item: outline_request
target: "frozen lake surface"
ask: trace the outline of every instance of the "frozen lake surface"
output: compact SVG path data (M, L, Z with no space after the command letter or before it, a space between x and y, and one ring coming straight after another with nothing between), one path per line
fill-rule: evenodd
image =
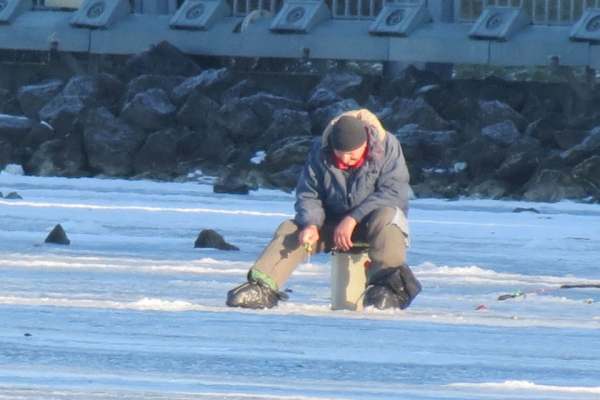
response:
M224 303L226 291L243 281L246 273L281 221L292 216L294 195L275 191L258 191L246 196L213 194L211 186L192 183L24 177L3 172L0 176L0 193L19 192L23 200L0 199L0 399L290 399L600 399L600 289L554 290L564 284L600 284L600 205L566 203L549 204L482 200L412 200L409 218L412 234L408 261L424 289L407 311L330 311L330 255L319 255L299 267L286 286L293 291L289 301L272 310L253 311L227 308ZM215 229L241 251L194 249L194 242L202 229ZM60 222L72 243L68 247L43 243L49 232ZM499 294L550 288L550 291L498 302ZM538 211L512 212L519 207Z

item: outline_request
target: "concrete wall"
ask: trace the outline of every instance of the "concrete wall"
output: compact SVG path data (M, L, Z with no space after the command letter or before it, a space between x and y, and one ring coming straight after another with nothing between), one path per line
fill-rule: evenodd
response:
M426 21L415 17L411 22L408 12L404 13L404 20L400 23L384 19L385 8L376 19L348 18L337 18L326 3L316 12L317 1L289 0L280 12L251 12L244 16L236 16L231 11L232 3L225 3L230 12L209 9L217 0L188 0L182 3L175 0L112 0L120 6L113 10L104 9L104 17L96 21L85 19L85 8L103 0L87 0L76 10L58 10L39 7L19 12L0 25L0 49L69 52L96 54L134 54L146 50L149 46L166 40L185 52L197 55L243 57L265 57L384 61L408 63L457 63L520 66L549 65L551 60L558 60L559 65L599 67L600 63L600 49L595 40L572 40L574 25L545 25L517 22L509 26L508 33L497 37L473 38L472 33L478 22L457 22L455 15L458 10L455 2L450 0L429 0L426 4L429 17ZM304 20L286 25L285 7L287 3L305 8ZM207 6L200 18L187 18L182 9L194 1L203 3ZM277 23L283 22L283 29L275 29ZM14 3L27 0L5 0ZM77 3L79 0L59 0Z

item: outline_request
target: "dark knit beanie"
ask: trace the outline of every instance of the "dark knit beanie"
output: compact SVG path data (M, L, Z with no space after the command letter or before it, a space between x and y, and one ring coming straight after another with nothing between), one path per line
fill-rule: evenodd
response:
M362 121L354 117L348 116L341 116L333 126L330 136L332 145L335 150L343 152L350 152L355 150L362 146L367 140L367 132L366 127Z

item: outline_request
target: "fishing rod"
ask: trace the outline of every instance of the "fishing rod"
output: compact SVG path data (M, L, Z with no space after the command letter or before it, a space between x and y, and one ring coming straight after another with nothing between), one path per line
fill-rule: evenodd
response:
M534 294L546 292L555 291L566 289L577 288L600 288L600 284L580 284L570 285L566 284L558 287L539 289L535 290L525 291L517 290L516 292L499 296L498 300L502 301L510 298L514 298L522 296L525 296L529 294Z

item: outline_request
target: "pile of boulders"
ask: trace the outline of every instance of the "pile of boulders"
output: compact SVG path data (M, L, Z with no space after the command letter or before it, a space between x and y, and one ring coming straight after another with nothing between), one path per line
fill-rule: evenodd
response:
M480 80L443 80L433 73L409 67L396 77L336 70L323 74L286 74L253 73L222 67L205 68L166 42L128 59L120 68L95 75L74 75L67 81L52 79L29 83L15 91L0 88L0 169L9 164L20 164L30 175L75 177L90 176L169 180L190 179L190 170L217 177L215 187L219 192L243 193L261 187L292 191L311 144L322 132L328 121L346 110L368 108L380 118L385 128L401 140L411 175L411 185L416 196L454 198L461 196L552 201L571 199L598 201L600 197L600 116L594 91L568 83L513 82L495 78ZM262 162L253 161L258 151L266 154Z

